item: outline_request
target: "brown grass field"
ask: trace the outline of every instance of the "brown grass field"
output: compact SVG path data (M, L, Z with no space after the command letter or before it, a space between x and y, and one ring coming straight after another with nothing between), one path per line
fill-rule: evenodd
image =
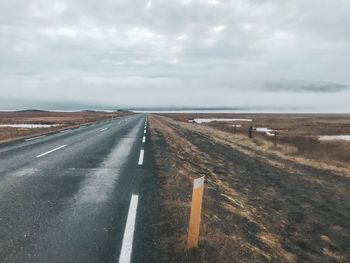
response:
M154 227L159 235L158 247L161 262L350 262L350 168L347 157L341 158L341 154L349 154L349 144L336 143L324 146L327 150L327 158L318 154L315 140L311 154L302 150L302 141L279 139L277 150L272 141L264 135L255 135L253 139L248 139L246 126L234 133L231 124L222 123L196 124L187 123L187 118L209 116L188 114L175 114L159 115L151 114L149 118L152 150L155 162L158 200L155 204L159 215ZM292 132L294 136L302 138L324 134L350 134L349 116L326 116L254 115L253 126L278 129L287 138ZM192 188L192 179L205 175L206 179L203 204L200 244L198 249L188 252L186 248L186 243ZM249 118L253 115L231 115L218 116L228 118Z
M329 162L350 163L350 141L319 141L317 136L324 135L350 135L350 114L230 114L168 114L164 115L173 119L186 122L192 118L246 118L254 120L251 123L237 122L243 126L239 128L234 128L231 122L210 122L207 126L231 133L243 134L248 136L248 129L251 124L254 127L264 127L277 131L277 145L280 145L279 150L290 153ZM272 142L274 142L274 137L269 137L262 133L254 132L254 137Z
M12 140L45 134L58 131L63 129L72 128L104 120L111 119L112 117L118 117L127 115L132 113L124 112L98 112L92 111L70 112L55 112L43 111L30 110L26 111L0 111L0 124L59 124L60 126L45 128L22 128L4 127L0 127L0 142L12 141Z

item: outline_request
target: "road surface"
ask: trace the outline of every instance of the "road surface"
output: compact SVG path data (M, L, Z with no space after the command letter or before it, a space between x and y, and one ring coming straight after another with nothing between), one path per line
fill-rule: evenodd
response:
M148 211L142 206L144 198L139 192L142 187L142 182L151 177L152 172L147 165L148 153L146 115L140 114L65 131L50 135L0 145L0 262L134 262L146 261L142 251L135 252L134 238L143 238L139 232L145 228L141 211ZM146 239L142 241L137 241L137 248L142 248L142 242L152 242Z

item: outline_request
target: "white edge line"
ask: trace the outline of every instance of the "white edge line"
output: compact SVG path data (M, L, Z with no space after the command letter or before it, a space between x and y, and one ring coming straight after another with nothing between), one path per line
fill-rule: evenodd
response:
M38 157L36 158L41 157L48 154L58 150L67 146L68 145L63 145L61 146L46 152L37 156Z
M132 248L133 244L133 239L135 227L136 216L137 212L138 200L138 195L133 194L131 198L130 205L127 218L126 225L123 237L122 245L120 254L119 259L119 263L129 263L131 259Z
M43 136L32 137L34 138L25 139L25 141L29 141L41 138L45 137L47 135L41 135Z
M142 150L144 149L140 150L140 154L139 158L138 165L143 165L144 154L144 150Z

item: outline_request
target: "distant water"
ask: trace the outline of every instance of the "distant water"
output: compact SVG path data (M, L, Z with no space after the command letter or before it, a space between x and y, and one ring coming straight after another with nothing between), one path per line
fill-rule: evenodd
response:
M1 124L0 127L4 127L19 128L30 128L28 129L35 128L48 128L53 127L60 126L60 124Z
M319 137L319 140L324 141L332 141L337 140L350 141L350 135L324 135Z

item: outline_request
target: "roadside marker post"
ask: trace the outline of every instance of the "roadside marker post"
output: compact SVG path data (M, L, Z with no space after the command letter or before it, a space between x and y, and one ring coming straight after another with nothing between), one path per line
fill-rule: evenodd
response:
M193 180L193 186L192 201L190 219L189 223L188 234L187 247L189 250L198 247L199 235L201 216L202 202L203 198L204 186L204 176Z
M249 126L248 132L248 136L251 140L253 137L253 126Z
M274 134L274 147L276 151L277 148L277 131L275 131Z
M311 156L312 153L312 141L313 139L310 135L309 140L309 152Z

